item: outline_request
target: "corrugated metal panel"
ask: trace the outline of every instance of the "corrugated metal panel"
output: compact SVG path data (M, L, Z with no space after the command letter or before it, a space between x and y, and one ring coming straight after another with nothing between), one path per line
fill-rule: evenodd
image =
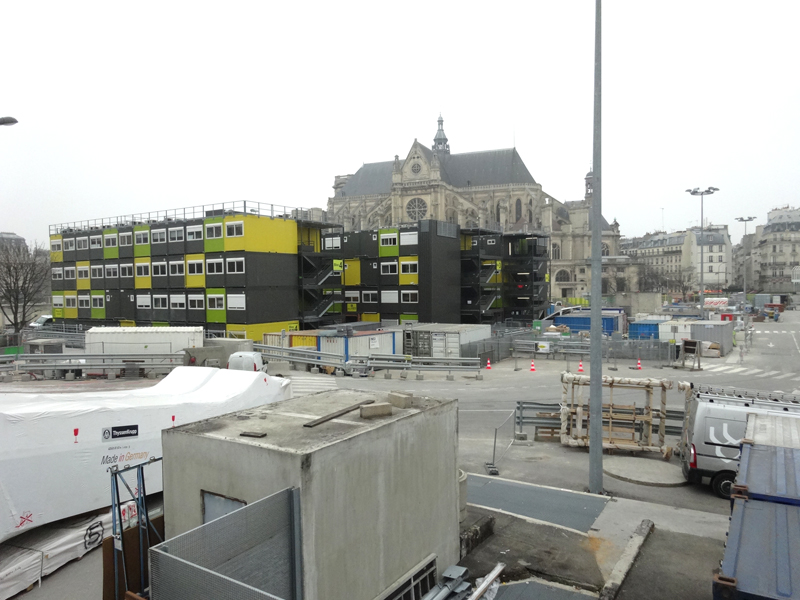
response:
M800 507L791 505L740 499L736 498L733 503L730 528L719 576L715 577L713 588L713 599L744 598L786 599L791 598L800 599Z
M693 339L691 328L694 321L685 321L673 320L659 323L659 339L664 340L673 339L679 341L685 339ZM676 331L672 331L674 327Z
M341 356L345 356L345 338L336 336L321 336L319 339L319 346L318 350L321 352L332 353ZM314 338L314 346L316 350L316 338Z
M447 358L446 347L446 334L442 332L431 332L431 356L434 358Z
M591 319L589 316L573 315L562 315L554 318L554 325L565 325L574 331L589 331L591 326ZM602 316L602 325L603 333L610 336L614 331L619 331L619 325L620 321L618 315L610 316Z
M736 484L746 489L746 495L752 499L800 505L800 449L771 446L762 446L743 443L739 469L736 480Z
M368 335L361 335L349 338L349 356L367 356L371 354L393 354L393 346L394 332L375 332Z
M461 337L458 333L446 333L446 358L455 358L460 357Z
M724 356L731 352L733 347L734 324L730 321L696 321L691 328L691 339L702 341L715 342L721 345L721 354Z
M659 339L659 325L660 321L655 321L643 320L630 323L628 333L629 339Z
M800 419L795 416L788 416L769 414L753 413L748 416L747 428L744 442L762 446L774 446L800 449Z

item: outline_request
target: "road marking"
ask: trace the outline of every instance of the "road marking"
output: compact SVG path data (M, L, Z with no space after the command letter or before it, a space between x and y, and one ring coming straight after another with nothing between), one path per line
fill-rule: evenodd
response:
M712 365L714 366L705 367L704 370L709 371L720 371L725 370L731 368L731 367L723 365Z
M787 373L782 375L781 375L774 378L775 379L784 379L794 374L792 373Z
M728 372L728 374L738 373L744 371L748 369L745 367L738 367L740 368L736 368Z
M787 331L781 331L781 333L787 333Z
M800 352L800 344L799 344L794 332L791 333L791 334L797 350L798 352L799 354Z
M742 374L745 375L752 375L758 373L762 371L761 369L752 369Z
M779 371L769 371L759 375L757 375L757 377L762 378L772 376L777 374L781 372Z
M756 330L755 333L760 334L763 332L759 330Z

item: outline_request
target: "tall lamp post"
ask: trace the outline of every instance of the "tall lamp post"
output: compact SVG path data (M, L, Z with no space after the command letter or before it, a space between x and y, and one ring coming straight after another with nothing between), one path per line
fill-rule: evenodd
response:
M711 195L717 191L719 191L719 188L709 187L705 190L700 190L699 188L689 189L685 191L693 196L700 196L701 200L701 225L700 229L701 233L700 238L701 260L700 275L700 299L701 315L704 320L706 316L704 301L705 294L704 283L704 271L705 267L704 260L704 227L703 204L704 195Z
M743 274L743 288L744 298L743 309L746 316L746 306L747 302L746 291L746 271L747 253L744 257ZM752 221L756 219L756 217L738 217L734 220L744 223L744 238L747 234L747 223ZM743 237L743 252L745 249L744 245L745 241Z

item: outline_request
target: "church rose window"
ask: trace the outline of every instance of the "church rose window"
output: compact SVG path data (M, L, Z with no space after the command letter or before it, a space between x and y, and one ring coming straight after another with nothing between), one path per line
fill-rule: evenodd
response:
M418 174L421 170L421 165L418 163L416 163L412 165L411 169L414 174Z
M427 215L427 203L421 198L413 198L408 203L406 209L408 215L411 220L421 220Z

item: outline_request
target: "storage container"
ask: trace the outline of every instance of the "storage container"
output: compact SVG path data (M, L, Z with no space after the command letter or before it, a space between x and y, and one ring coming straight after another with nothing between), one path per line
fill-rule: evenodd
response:
M561 325L565 325L569 327L571 331L590 331L591 325L591 317L583 314L575 315L572 314L555 317L554 322L556 326ZM614 331L619 331L620 315L602 315L602 330L604 335L611 335Z
M695 321L691 327L691 339L700 341L715 342L720 345L720 352L721 356L725 356L731 352L733 348L734 324L730 321Z
M692 324L697 320L672 320L659 323L659 339L664 340L673 340L677 342L680 342L685 339L693 339L691 330Z
M800 449L757 445L743 442L742 446L739 469L736 479L734 493L744 495L750 499L800 505L800 478L797 473L800 468Z
M179 352L185 348L202 348L204 344L204 334L202 325L194 327L93 327L86 332L85 339L86 354L163 354Z
M659 339L659 323L662 321L650 320L643 320L630 323L628 327L628 335L629 339Z

